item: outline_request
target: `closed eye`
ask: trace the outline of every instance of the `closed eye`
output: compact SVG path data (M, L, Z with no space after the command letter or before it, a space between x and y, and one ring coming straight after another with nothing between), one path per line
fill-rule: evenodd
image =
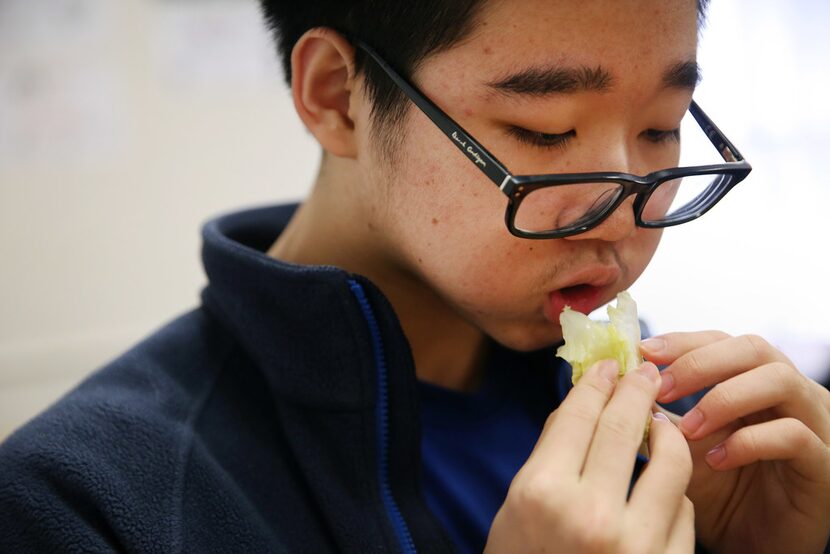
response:
M558 134L554 134L532 131L520 127L512 126L507 129L509 134L523 143L539 148L547 149L552 148L564 148L567 144L576 134L575 130L571 130L565 133Z
M642 136L647 140L654 143L673 142L680 142L680 128L669 130L649 129L643 132Z
M509 134L523 143L539 148L547 149L552 148L564 148L570 140L576 136L576 130L571 130L565 133L560 133L556 134L533 131L516 126L512 126L507 129ZM670 130L650 129L643 132L642 136L651 143L680 142L680 128Z

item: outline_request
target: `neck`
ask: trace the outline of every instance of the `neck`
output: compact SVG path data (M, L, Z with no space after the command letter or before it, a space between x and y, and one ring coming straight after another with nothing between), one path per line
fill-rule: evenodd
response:
M394 308L411 347L418 378L437 385L458 390L473 390L481 379L486 341L482 333L464 319L396 256L393 241L384 230L382 210L362 197L359 192L366 187L355 162L326 155L310 196L299 209L285 230L269 250L268 255L291 263L315 265L333 265L368 278L380 288Z

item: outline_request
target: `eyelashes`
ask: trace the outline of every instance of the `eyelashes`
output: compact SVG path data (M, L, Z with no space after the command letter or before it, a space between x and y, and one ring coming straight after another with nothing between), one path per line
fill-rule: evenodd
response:
M542 149L564 149L567 145L576 135L576 130L571 130L565 133L557 134L544 133L530 130L515 126L510 126L507 130L508 134L524 144L530 145ZM680 129L676 128L671 130L649 129L641 133L641 137L649 142L657 144L668 143L680 143Z
M668 142L680 143L680 129L676 128L671 130L665 130L649 129L643 132L644 137L651 142L657 143Z
M526 144L539 148L547 149L554 148L564 148L567 144L576 134L575 130L571 130L565 133L559 134L553 134L531 131L520 127L512 126L508 128L508 133L522 143Z

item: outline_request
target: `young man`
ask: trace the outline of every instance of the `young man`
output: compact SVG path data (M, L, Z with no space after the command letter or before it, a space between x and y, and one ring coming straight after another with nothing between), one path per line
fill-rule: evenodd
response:
M0 447L0 544L13 551L413 551L692 552L696 541L713 552L821 552L830 532L830 395L761 339L711 332L670 334L642 343L650 362L618 379L615 363L597 363L572 390L567 369L552 356L561 336L557 315L566 304L587 312L610 300L640 276L658 245L662 226L689 221L706 211L749 172L748 164L691 99L698 75L695 59L701 6L694 0L435 0L416 3L263 1L264 12L278 33L298 114L325 152L313 193L301 207L275 207L231 215L207 224L203 257L209 280L200 308L185 315L95 375ZM689 109L712 141L715 164L704 170L679 170L679 121ZM682 420L653 417L650 461L632 486L636 452L655 400L668 403L715 385ZM683 175L704 174L706 187L688 194Z

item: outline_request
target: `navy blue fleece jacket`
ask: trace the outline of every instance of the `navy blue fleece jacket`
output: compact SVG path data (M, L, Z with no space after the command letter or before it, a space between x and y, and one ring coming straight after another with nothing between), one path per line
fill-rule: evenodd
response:
M417 383L410 350L393 310L382 294L369 281L336 268L291 266L263 254L285 226L295 206L251 210L217 219L204 226L203 261L209 283L202 293L202 306L180 317L95 374L0 445L0 552L328 552L441 552L453 550L444 529L427 508L420 487L420 433ZM557 367L550 351L528 355L541 367ZM551 394L560 395L554 378L551 374Z

